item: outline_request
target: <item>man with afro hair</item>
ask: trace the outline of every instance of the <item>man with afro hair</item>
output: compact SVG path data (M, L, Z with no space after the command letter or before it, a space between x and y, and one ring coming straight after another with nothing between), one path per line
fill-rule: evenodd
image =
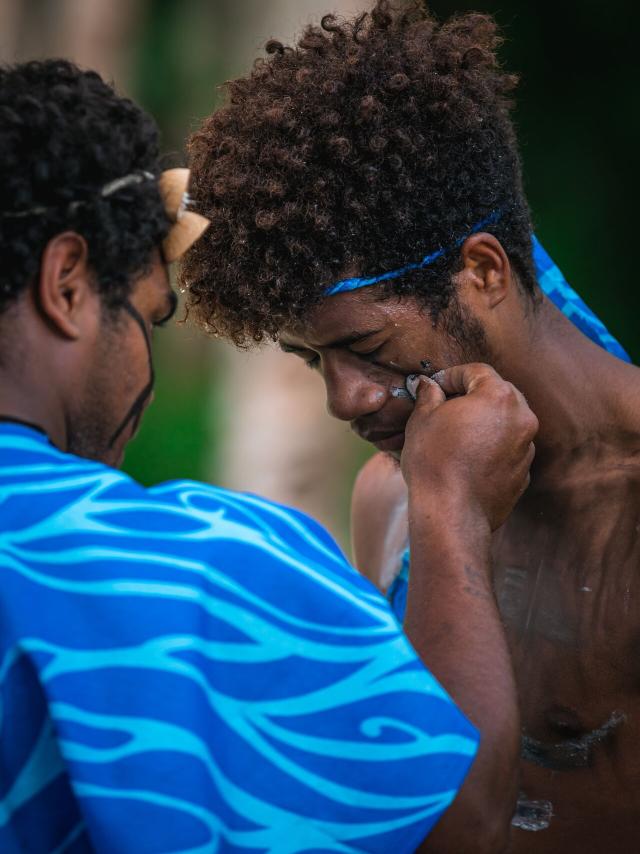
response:
M150 399L153 385L152 335L176 308L166 266L200 235L208 223L190 208L187 170L160 170L158 130L152 118L96 75L59 59L0 68L0 680L0 850L3 854L185 852L373 852L497 852L505 849L516 788L519 718L506 642L495 607L486 597L469 620L468 605L488 587L489 534L508 514L527 483L537 422L521 395L486 366L446 372L441 387L471 393L448 403L440 386L424 378L407 431L405 458L412 507L419 508L412 534L416 580L426 545L440 551L438 584L430 573L427 610L446 615L451 630L439 634L429 619L404 636L383 596L349 564L327 532L302 514L264 500L186 480L144 488L116 469ZM464 476L452 478L439 461L465 458ZM459 706L420 661L425 649ZM485 425L472 444L459 428L466 420ZM444 514L467 532L450 542ZM474 656L461 653L478 634L484 639ZM424 591L408 598L425 613ZM423 488L434 479L442 484L439 496ZM474 727L463 712L473 708Z
M640 375L619 346L569 287L533 235L510 108L516 79L500 67L496 52L500 41L492 18L468 13L440 23L418 3L398 6L379 0L371 11L347 22L328 15L290 47L271 40L249 76L229 82L226 104L206 120L190 141L197 207L213 222L210 230L188 255L182 273L192 314L205 326L243 346L271 338L321 373L326 385L328 409L381 451L360 473L353 497L353 539L357 565L389 598L408 632L428 616L405 606L413 587L417 558L406 550L413 517L397 460L406 472L406 426L414 405L405 387L407 375L430 375L460 363L487 362L524 393L541 424L531 485L507 522L494 534L492 591L508 633L523 718L520 794L511 847L516 854L635 853L640 836L639 739L640 541ZM482 426L467 424L469 442Z

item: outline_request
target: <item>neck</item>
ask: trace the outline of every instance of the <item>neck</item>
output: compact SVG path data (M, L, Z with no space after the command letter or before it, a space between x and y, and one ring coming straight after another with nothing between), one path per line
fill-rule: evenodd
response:
M14 420L39 429L47 435L53 444L62 449L66 449L67 441L67 433L64 418L56 416L56 408L50 405L51 397L49 390L40 386L16 384L15 377L7 377L7 372L0 370L0 419Z
M0 416L35 426L42 430L58 448L65 450L68 442L67 426L61 392L61 384L55 378L65 375L58 363L60 357L49 348L43 348L31 325L23 319L27 309L21 303L7 311L0 325L0 337L6 349L0 357Z
M43 431L54 445L64 451L68 446L68 429L65 404L65 387L73 388L73 378L70 374L70 364L65 348L58 346L57 339L52 340L47 326L43 322L34 300L32 290L28 289L25 295L5 310L0 317L0 340L3 346L0 356L0 416L33 425Z
M588 454L602 448L602 442L623 447L637 431L637 419L640 412L640 375L635 367L622 362L583 336L563 314L546 300L524 320L524 328L514 330L511 340L503 342L509 355L502 375L521 390L541 424L536 440L537 468L571 451Z

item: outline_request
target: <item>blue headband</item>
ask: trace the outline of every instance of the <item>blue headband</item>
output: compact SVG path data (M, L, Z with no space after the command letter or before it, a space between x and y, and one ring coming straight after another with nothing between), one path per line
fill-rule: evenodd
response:
M502 215L502 210L495 210L489 216L475 224L470 231L456 241L451 247L441 248L427 255L419 262L409 264L401 268L378 275L366 278L353 278L342 280L327 288L325 292L325 296L331 296L336 294L350 291L369 286L400 277L409 272L425 268L454 249L462 245L469 236L480 231L487 226L498 222Z
M632 361L629 356L617 340L610 334L605 326L570 286L557 266L550 257L536 237L532 234L532 250L537 282L543 292L574 324L587 337L612 354L626 362ZM462 237L456 240L452 246L441 248L427 255L419 262L409 264L401 268L375 276L342 280L327 288L325 292L326 296L347 292L398 278L409 272L425 268L454 249L462 245L468 237L499 221L503 211L497 210L476 224Z

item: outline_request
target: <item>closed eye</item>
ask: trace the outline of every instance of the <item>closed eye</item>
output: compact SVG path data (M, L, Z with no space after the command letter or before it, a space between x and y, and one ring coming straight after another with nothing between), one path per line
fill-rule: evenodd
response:
M177 309L178 303L178 297L174 291L170 291L167 296L168 298L168 309L164 316L159 320L153 323L153 327L160 328L166 326L173 317Z
M318 355L314 355L311 359L304 359L305 364L308 368L313 369L317 368L320 363L320 358Z
M312 351L297 348L284 344L280 343L280 347L283 352L293 354L297 356L303 360L306 366L312 369L316 368L320 362L320 357Z
M379 355L382 349L382 345L378 345L373 349L366 351L356 350L352 349L351 352L358 356L369 359Z
M351 350L352 353L365 361L369 364L374 364L380 367L388 367L388 363L382 359L382 362L379 358L384 348L384 345L379 345L370 351L361 351Z

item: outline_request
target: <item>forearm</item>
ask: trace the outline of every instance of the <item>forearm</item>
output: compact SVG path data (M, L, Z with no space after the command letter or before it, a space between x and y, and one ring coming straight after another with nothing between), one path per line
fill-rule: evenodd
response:
M409 507L411 568L405 624L405 631L423 661L481 733L481 743L470 773L454 804L429 838L424 851L465 853L485 851L481 838L487 838L487 851L500 851L506 843L517 794L520 729L515 686L510 657L491 585L489 527L467 517L466 522L457 509L432 501L424 502L412 495Z

